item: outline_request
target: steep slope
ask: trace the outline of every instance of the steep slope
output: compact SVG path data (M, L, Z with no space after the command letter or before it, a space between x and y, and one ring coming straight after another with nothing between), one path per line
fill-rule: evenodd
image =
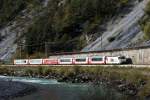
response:
M8 58L8 56L10 53L15 51L17 47L14 43L14 42L16 38L16 33L14 32L10 32L11 26L8 26L8 27L1 30L0 29L0 33L2 33L6 36L3 40L2 42L1 40L0 47L0 59L5 59L7 56Z
M27 27L28 28L31 23L32 25L32 21L34 17L39 15L40 13L35 10L37 8L31 8L33 9L29 8L32 6L28 6L28 8L21 10L15 17L15 18L8 22L9 23L4 26L5 27L0 28L0 35L3 37L1 41L0 42L0 59L3 60L10 59L15 52L16 52L17 48L19 48L18 43L21 42L22 42L24 35L23 33L27 31ZM44 0L46 1L42 3L43 8L44 7L48 6L47 5L48 0Z
M138 5L134 7L132 12L125 16L119 23L115 24L113 24L113 28L110 30L106 30L108 31L104 32L102 36L100 37L95 41L83 49L82 51L94 51L110 49L121 48L125 48L129 46L133 43L139 39L141 39L143 36L143 34L140 28L139 23L138 23L140 19L144 16L144 10L149 0L145 0L141 1Z
M0 17L0 59L10 59L15 52L18 58L19 57L25 58L32 55L40 54L44 54L47 47L47 53L60 52L76 51L80 51L90 41L96 38L92 38L102 35L96 33L101 33L105 30L105 26L107 22L107 30L103 33L102 37L99 38L94 42L83 49L83 51L89 51L107 49L115 48L126 47L130 45L139 39L138 37L143 35L139 28L138 21L144 14L143 10L148 0L142 0L144 1L136 0L112 0L109 2L111 0L43 0L30 0L22 1L16 0L21 4L23 3L24 7L17 7L17 10L12 10L7 16L7 12L14 6L12 6L8 9L1 9L2 8L7 8L2 6L1 5L0 9L0 13L5 12L6 14L5 16ZM124 10L130 10L128 9L133 8L133 11L124 18L120 18L116 17L124 14ZM16 4L11 0L2 0L14 4ZM116 21L113 19L115 16L117 20ZM134 9L132 5L136 5ZM1 24L1 20L4 22ZM3 38L1 41L1 36ZM7 4L3 5L7 6ZM13 17L9 16L13 15ZM119 23L115 22L119 21Z
M26 40L25 45L27 45L23 48L27 48L23 51L31 55L36 55L37 52L44 53L45 51L44 52L45 47L47 47L47 51L52 53L53 52L63 52L80 51L86 44L86 36L93 34L97 31L98 31L98 26L103 24L106 20L107 21L116 15L116 16L121 12L123 8L128 7L127 5L131 2L135 1L133 0L112 0L109 2L107 2L111 0L50 0L47 9L42 10L44 11L43 15L37 18L34 19L36 19L32 25L31 25L26 33ZM47 42L48 46L43 45Z

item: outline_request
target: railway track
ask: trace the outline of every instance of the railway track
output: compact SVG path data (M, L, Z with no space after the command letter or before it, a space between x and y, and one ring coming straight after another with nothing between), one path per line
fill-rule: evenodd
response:
M96 66L103 67L127 67L140 68L150 68L150 65L135 65L129 64L131 65L0 65L2 67L71 67L75 66L88 67L92 67Z

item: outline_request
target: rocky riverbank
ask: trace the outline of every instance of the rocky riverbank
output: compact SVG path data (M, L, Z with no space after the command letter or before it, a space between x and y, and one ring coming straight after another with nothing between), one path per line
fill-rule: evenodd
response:
M0 100L11 100L13 98L27 95L32 93L36 91L36 88L33 86L18 82L13 82L10 80L7 81L5 80L0 79Z
M135 85L131 83L129 83L124 80L114 79L110 79L107 77L100 76L84 73L81 73L77 74L69 76L59 76L61 77L57 78L58 82L62 82L77 83L87 83L95 85L106 85L111 88L114 88L120 92L129 96L136 96L136 95L138 92L139 87L138 87ZM141 83L141 85L143 85L146 83Z
M68 73L67 75L63 73L62 73L51 72L46 75L41 75L31 74L31 73L27 75L23 75L22 77L26 77L37 78L54 79L55 79L59 82L72 83L84 83L94 85L106 85L111 88L113 88L120 92L121 93L126 94L128 96L136 97L137 94L140 87L135 84L128 82L124 80L118 79L110 79L110 77L101 75L96 75L93 73L82 73L84 72L80 73L81 72L75 73ZM140 84L141 86L145 85L145 82L141 82Z
M11 72L10 69L1 69L3 70L2 74L0 71L1 76L2 75L26 77L40 78L51 79L55 79L59 81L57 82L76 83L84 83L96 85L106 85L111 88L113 88L120 92L121 93L125 94L129 97L133 97L138 99L141 98L145 100L145 99L149 99L150 95L150 80L148 72L149 74L150 69L144 68L143 69L139 68L119 68L114 66L113 68L99 67L85 67L76 66L72 67L47 67L49 68L39 67L34 68L28 67L23 68L21 67L15 68L15 70L11 68Z

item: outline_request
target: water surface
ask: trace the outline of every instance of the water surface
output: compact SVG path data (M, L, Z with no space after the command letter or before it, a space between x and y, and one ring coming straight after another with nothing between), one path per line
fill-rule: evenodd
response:
M8 77L0 76L1 79L9 80L13 81L17 81L32 85L36 87L37 88L37 92L31 94L23 97L19 97L12 100L123 100L124 96L121 94L115 91L115 90L102 85L103 86L95 86L87 84L77 84L65 83L61 83L57 82L57 80L40 79L36 78L18 77Z

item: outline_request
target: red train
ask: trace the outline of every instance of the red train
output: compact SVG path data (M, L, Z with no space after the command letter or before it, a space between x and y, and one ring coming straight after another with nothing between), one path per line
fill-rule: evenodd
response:
M15 65L71 65L75 64L73 65L89 64L121 64L126 62L126 58L123 56L92 56L90 57L73 57L67 58L69 57L56 58L40 59L15 59L14 62Z

